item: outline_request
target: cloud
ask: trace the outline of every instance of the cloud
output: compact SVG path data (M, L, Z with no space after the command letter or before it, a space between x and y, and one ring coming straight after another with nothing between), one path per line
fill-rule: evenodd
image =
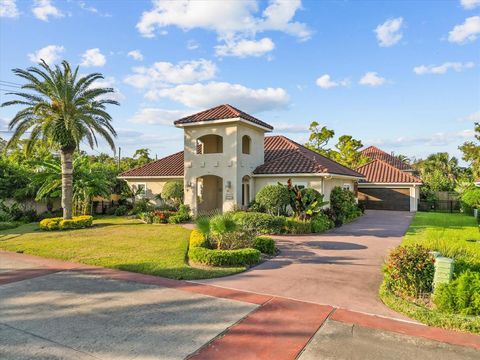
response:
M111 17L111 14L107 13L103 13L101 12L96 8L90 5L88 5L83 1L79 1L77 4L82 10L87 11L100 16L103 17Z
M316 80L317 87L318 86L324 89L328 89L333 87L344 86L348 86L349 84L349 80L347 79L336 81L331 80L331 79L330 75L326 74L325 74L321 76Z
M480 111L476 111L464 117L457 119L457 121L462 122L468 121L469 122L480 122Z
M51 0L35 0L34 6L32 9L32 11L35 17L43 21L48 21L49 17L58 18L64 17L64 14L57 8L53 5Z
M308 125L299 125L287 123L274 123L270 122L270 124L274 127L274 131L278 133L307 133L308 131Z
M133 68L134 74L126 76L124 82L139 89L164 87L168 84L181 84L207 80L212 79L215 75L217 71L216 65L211 61L203 59L198 60L184 61L177 64L173 64L169 62L156 62L150 67L137 67Z
M449 69L459 72L472 68L476 65L472 62L467 62L463 63L459 62L446 62L440 65L423 65L415 67L413 70L417 75L432 74L445 74Z
M46 63L50 65L56 62L60 59L60 54L65 50L63 46L53 45L49 45L40 49L33 53L28 54L29 59L33 62L38 63L43 59Z
M386 79L382 77L379 76L377 72L368 72L360 79L359 84L363 85L368 86L374 87L383 85L386 81Z
M191 111L179 110L170 110L158 108L142 108L133 115L129 120L130 122L138 124L157 125L173 125L173 121L181 118L186 116L191 113Z
M143 55L140 50L131 50L133 51L129 51L127 55L128 56L132 58L137 61L142 61L144 59Z
M455 132L438 132L431 135L422 136L414 137L399 137L395 139L385 140L370 141L367 143L371 143L379 145L395 147L406 147L419 145L426 146L444 146L473 138L475 132L471 129L464 130Z
M90 67L94 66L95 67L100 67L105 65L106 63L106 56L101 53L99 48L94 48L86 50L84 54L82 54L82 61L80 64L81 66Z
M242 58L250 56L254 56L256 57L261 56L271 51L275 48L274 42L270 38L266 37L259 40L252 40L242 39L237 42L233 41L228 41L223 45L219 45L215 47L217 56L233 56Z
M457 25L449 32L448 41L450 42L462 44L475 41L480 33L480 16L474 16L466 19L463 24Z
M383 24L378 25L374 31L376 34L377 39L379 43L379 46L384 47L389 47L394 45L402 39L403 35L401 29L403 24L403 20L402 16L397 18L386 20Z
M172 88L152 90L145 95L149 100L157 100L161 98L168 98L191 108L207 108L224 103L229 103L248 112L258 112L284 108L289 104L289 97L286 91L282 88L268 88L252 89L239 84L233 84L225 82L211 82L206 84L199 83L188 85L179 85Z
M19 17L20 14L16 5L16 1L14 0L4 0L0 1L0 17L11 18L15 18Z
M461 0L461 4L463 8L469 10L473 9L478 6L480 5L480 0Z
M194 50L200 47L200 44L194 40L189 40L187 43L187 49L190 50Z

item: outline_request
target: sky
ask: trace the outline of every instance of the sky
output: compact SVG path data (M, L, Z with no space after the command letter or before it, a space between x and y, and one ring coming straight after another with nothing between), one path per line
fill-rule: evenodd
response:
M365 146L375 145L388 152L420 158L434 152L447 151L453 156L462 157L457 146L473 138L473 123L480 120L480 0L422 1L304 1L297 0L243 1L82 0L0 0L0 103L9 100L8 91L15 90L23 81L12 74L11 69L33 67L41 58L53 66L65 59L80 67L81 75L99 71L106 79L99 85L114 87L114 96L122 105L109 107L118 136L116 143L124 155L132 155L136 148L149 148L153 157L162 157L183 148L182 130L173 127L173 120L220 104L228 103L274 126L275 132L303 143L308 140L308 126L313 120L334 130L337 137L347 133L362 141ZM7 124L18 108L0 108L0 137L9 138ZM90 153L111 152L104 143L94 150L81 146Z

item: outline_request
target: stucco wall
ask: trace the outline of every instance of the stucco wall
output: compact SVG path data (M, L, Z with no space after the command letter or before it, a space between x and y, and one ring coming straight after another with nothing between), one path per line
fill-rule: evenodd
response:
M133 189L137 188L139 184L146 184L146 198L157 204L161 202L155 199L155 195L161 194L164 186L168 181L183 181L183 178L134 178L132 179L125 179L129 187Z

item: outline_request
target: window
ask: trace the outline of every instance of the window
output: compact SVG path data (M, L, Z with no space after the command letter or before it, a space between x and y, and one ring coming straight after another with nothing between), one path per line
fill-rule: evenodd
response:
M250 202L250 177L248 176L244 176L242 179L242 206L243 206L247 207Z
M251 140L251 139L248 135L244 135L242 138L242 153L245 154L250 154Z
M197 139L196 150L197 154L204 154L223 153L223 139L220 135L210 134L209 135L205 135Z
M343 185L343 189L347 190L352 191L352 185L349 183L344 183Z

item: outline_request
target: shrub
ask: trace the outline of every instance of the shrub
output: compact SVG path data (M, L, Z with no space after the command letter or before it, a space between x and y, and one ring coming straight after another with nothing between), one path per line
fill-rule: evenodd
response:
M169 217L168 222L172 224L176 224L188 222L191 218L190 213L190 208L186 205L181 204L183 205L180 205L177 214L173 215Z
M400 297L409 298L417 298L422 294L431 293L432 289L434 270L434 257L430 254L428 248L418 245L404 247L404 246L397 247L390 252L383 269L385 277L385 284L388 290Z
M69 220L65 220L61 217L53 218L48 218L44 219L39 223L40 229L48 231L55 230L60 230L77 229L89 227L93 226L93 217L88 215L84 215L80 216L76 216Z
M276 216L264 213L254 212L237 212L233 214L234 220L244 229L248 231L254 231L258 234L280 234L285 226L285 218L280 216Z
M330 229L334 227L334 223L328 216L323 213L321 213L314 217L311 221L311 229L313 233L320 233Z
M330 198L330 206L335 216L334 220L336 223L340 222L339 226L340 225L353 219L361 215L361 211L357 206L354 193L348 189L344 189L340 187L334 187L331 193Z
M126 205L119 205L115 210L114 216L123 216L127 215L128 211L128 209Z
M284 232L290 234L307 234L312 232L311 220L302 220L295 218L286 218Z
M0 222L0 231L14 228L18 226L18 223L12 222Z
M190 248L199 247L203 247L208 248L209 244L207 239L201 232L197 230L193 230L190 235L189 246Z
M184 187L183 182L175 181L169 181L167 182L166 182L162 190L161 197L165 200L172 202L175 206L178 206L183 202L184 198Z
M480 273L474 272L467 270L449 284L440 284L435 290L433 301L440 311L452 313L459 313L463 315L480 315Z
M145 222L149 224L165 224L169 222L169 218L172 216L176 215L178 213L171 211L161 211L157 210L155 211L147 212L138 214L138 217Z
M274 255L275 253L275 242L272 238L266 237L256 237L253 242L252 247L265 254Z
M154 206L150 203L148 199L140 199L142 200L137 200L133 206L133 207L130 212L131 215L138 215L141 213L149 212L154 210Z
M289 195L289 204L295 216L296 217L302 220L307 220L321 212L322 207L328 203L323 201L323 195L316 190L312 188L305 188L301 189L297 186L293 184L290 178L287 183L287 188Z
M257 194L255 199L258 204L265 209L267 213L274 215L286 215L286 209L290 202L289 192L286 186L278 184L279 185L268 185L262 188Z
M263 213L266 211L264 207L262 207L259 203L254 200L248 204L248 211L253 212L259 212Z
M465 190L461 197L462 211L468 214L472 214L473 213L473 209L477 208L480 209L480 188L477 187Z

